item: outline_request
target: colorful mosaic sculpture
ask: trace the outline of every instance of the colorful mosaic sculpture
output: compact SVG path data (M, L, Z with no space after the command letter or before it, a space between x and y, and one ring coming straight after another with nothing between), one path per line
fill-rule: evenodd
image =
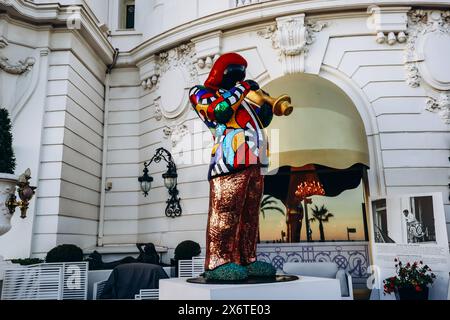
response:
M212 151L208 177L210 181L210 205L208 217L206 248L205 275L210 279L242 279L242 269L235 266L248 266L256 261L256 251L259 211L263 188L263 178L260 168L268 165L268 153L267 140L262 129L269 125L273 116L272 106L268 103L257 104L245 99L249 92L259 90L259 86L254 80L245 80L247 61L241 56L235 53L227 53L218 58L213 66L208 78L203 85L197 85L190 90L190 100L198 115L210 130L215 141ZM251 269L253 273L263 270L263 275L272 274L260 266Z

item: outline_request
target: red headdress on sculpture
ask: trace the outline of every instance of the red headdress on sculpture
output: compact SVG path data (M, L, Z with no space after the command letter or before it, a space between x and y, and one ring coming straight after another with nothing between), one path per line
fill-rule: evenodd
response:
M232 64L244 65L243 66L247 67L247 61L240 55L236 53L227 53L222 55L217 59L212 68L207 79L203 85L208 88L215 90L219 89L222 82L225 69Z

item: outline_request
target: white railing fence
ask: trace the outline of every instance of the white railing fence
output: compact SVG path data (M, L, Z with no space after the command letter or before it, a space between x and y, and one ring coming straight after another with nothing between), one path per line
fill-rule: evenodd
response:
M352 276L353 284L365 286L368 275L368 269L370 264L369 257L369 243L366 241L346 241L341 242L313 242L291 243L262 243L258 244L257 255L258 260L270 263L278 270L282 270L285 262L333 262L341 269L347 272Z

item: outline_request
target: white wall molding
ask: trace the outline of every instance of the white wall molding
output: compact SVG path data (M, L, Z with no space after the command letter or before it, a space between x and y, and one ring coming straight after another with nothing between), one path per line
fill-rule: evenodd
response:
M133 65L151 55L160 51L172 47L177 44L189 41L193 38L209 33L221 30L225 31L263 22L263 20L272 21L279 17L303 13L307 15L314 15L318 12L329 16L331 12L337 12L330 15L338 15L342 12L348 14L348 10L361 10L361 16L367 17L367 8L373 5L373 1L344 0L328 1L306 1L280 0L278 1L269 1L254 5L238 7L203 17L172 28L147 40L141 44L129 51L121 54L118 61L118 66ZM378 6L401 6L405 4L404 1L384 0L377 1ZM447 7L449 2L445 0L439 0L427 5ZM407 5L415 6L420 6L424 4L422 0L410 0ZM356 34L362 30L354 30Z
M0 9L4 10L12 17L18 17L32 24L55 26L59 28L64 27L75 32L79 32L99 55L105 64L111 64L114 50L95 15L86 4L81 3L76 6L61 5L58 3L35 3L23 0L16 0L14 1L4 1L0 2ZM75 26L72 25L75 20Z
M450 92L446 92L448 93L440 93L438 97L437 98L431 97L429 97L427 101L425 110L439 114L446 124L450 124Z
M8 44L7 36L8 30L8 24L6 20L5 18L4 20L5 15L1 15L0 18L2 18L2 20L0 20L0 49L5 48Z

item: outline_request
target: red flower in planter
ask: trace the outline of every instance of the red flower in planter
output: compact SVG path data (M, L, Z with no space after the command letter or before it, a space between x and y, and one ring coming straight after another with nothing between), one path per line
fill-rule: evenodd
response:
M384 294L390 294L400 289L406 289L410 288L416 292L419 293L423 292L427 289L428 285L432 285L436 276L436 275L431 272L431 268L427 265L423 265L422 261L418 262L408 262L404 264L396 258L395 264L396 270L396 275L389 277L384 280Z

